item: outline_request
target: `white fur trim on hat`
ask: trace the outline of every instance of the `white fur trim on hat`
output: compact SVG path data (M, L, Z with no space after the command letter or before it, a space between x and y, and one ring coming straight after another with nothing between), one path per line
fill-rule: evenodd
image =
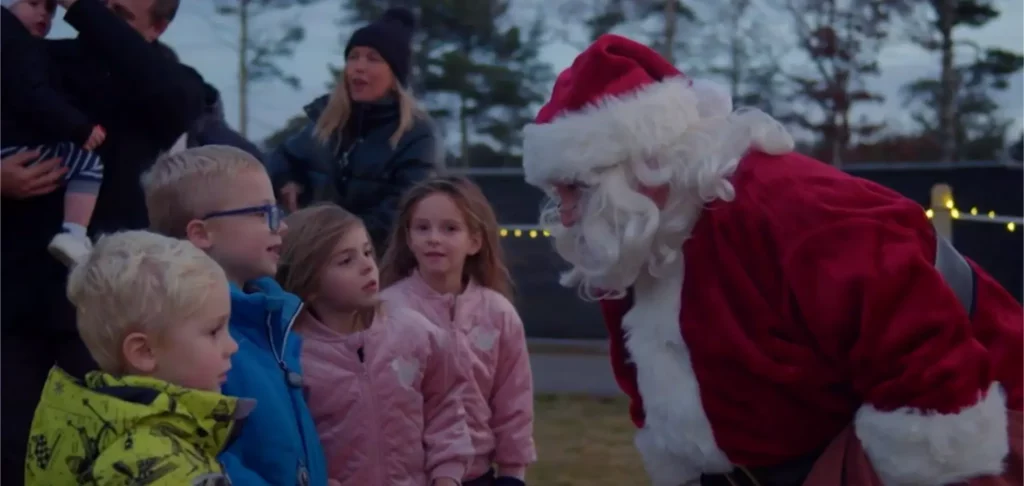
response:
M524 129L523 164L526 179L529 184L542 185L553 180L576 180L598 169L614 166L631 159L650 156L677 142L687 127L700 121L698 96L687 77L675 77L645 86L629 94L615 98L606 98L599 103L561 116L546 124L528 124Z
M14 6L17 3L24 0L0 0L0 6L7 7L5 8L10 8Z
M1005 398L1000 386L996 382L977 403L954 414L932 413L910 409L901 409L889 412L879 410L869 405L862 406L855 417L855 431L882 482L888 486L951 484L983 476L1000 474L1004 469L1003 461L1009 452L1008 421Z
M680 76L647 85L627 95L606 98L598 103L554 118L550 123L526 125L524 129L523 166L526 182L542 188L554 181L578 181L590 183L600 169L610 168L630 160L646 160L661 155L686 140L683 133L707 120L739 117L734 120L750 128L751 148L773 155L789 154L794 148L794 140L781 123L756 109L744 109L734 112L731 97L721 86L708 82L696 81Z

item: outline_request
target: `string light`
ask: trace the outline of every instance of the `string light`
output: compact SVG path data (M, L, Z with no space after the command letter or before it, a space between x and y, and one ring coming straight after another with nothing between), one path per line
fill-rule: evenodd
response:
M956 206L955 201L951 198L945 198L944 206L949 212L952 219L964 221L988 223L1003 224L1008 232L1015 232L1016 228L1019 224L1024 224L1024 218L998 215L993 211L988 211L985 216L980 216L978 207L973 207L969 210L969 214L965 214ZM930 219L934 218L935 214L933 209L929 208L925 210L926 216Z
M973 207L965 213L958 208L953 199L948 198L943 205L953 219L964 221L1000 224L1004 225L1008 232L1015 232L1017 227L1024 224L1024 218L997 215L994 211L989 211L981 216L978 207ZM532 239L540 237L546 238L551 236L549 231L535 225L512 225L500 228L499 233L501 237L510 237L520 238L526 236ZM935 215L935 209L929 208L925 210L927 218L933 219Z
M513 237L518 238L523 237L527 237L534 239L541 237L546 238L551 236L551 233L547 230L535 225L510 225L499 229L499 235L502 237Z

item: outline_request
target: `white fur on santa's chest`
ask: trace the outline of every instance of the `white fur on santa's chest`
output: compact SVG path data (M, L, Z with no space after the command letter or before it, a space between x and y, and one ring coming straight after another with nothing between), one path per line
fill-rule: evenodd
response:
M719 449L715 441L710 423L702 406L700 393L687 344L683 341L679 322L683 280L683 259L678 257L676 267L666 272L670 277L655 279L645 272L634 285L633 308L624 316L623 326L626 336L626 346L637 370L637 382L643 400L646 419L644 429L638 433L637 445L654 483L658 484L659 469L668 476L663 478L667 483L676 475L698 476L702 473L728 472L733 468L724 452ZM676 484L695 477L675 477Z

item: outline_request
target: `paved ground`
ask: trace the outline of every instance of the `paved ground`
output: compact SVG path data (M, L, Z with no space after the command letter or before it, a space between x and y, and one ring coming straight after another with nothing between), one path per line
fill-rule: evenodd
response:
M602 396L616 396L622 394L614 380L608 356L595 342L598 347L587 350L570 351L565 349L564 345L557 347L539 346L531 344L530 356L534 382L535 393L575 393Z

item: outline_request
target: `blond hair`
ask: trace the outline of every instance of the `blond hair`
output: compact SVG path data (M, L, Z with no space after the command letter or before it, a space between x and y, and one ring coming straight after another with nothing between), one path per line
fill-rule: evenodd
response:
M206 145L163 156L141 177L151 230L170 236L184 239L188 223L218 209L221 200L231 192L226 186L232 178L245 171L266 171L261 162L249 153L234 147L222 145Z
M426 180L409 189L399 204L397 220L393 227L388 246L381 263L381 286L387 287L410 275L417 266L417 261L408 243L408 234L413 211L419 202L433 194L444 194L451 198L462 214L470 234L480 238L481 247L477 253L466 258L463 273L464 278L471 278L478 284L500 293L510 300L512 299L512 279L504 260L503 252L499 237L499 229L496 216L486 197L478 186L467 178L455 176L443 176Z
M333 136L337 136L336 140L340 142L343 133L351 117L352 103L348 93L343 70L342 70L325 108L315 123L314 135L322 144L329 144ZM396 81L394 89L397 99L399 110L399 125L389 139L391 145L394 149L405 133L412 129L415 117L425 118L426 114L419 107L413 95Z
M67 296L76 307L78 331L93 358L104 372L118 373L125 372L121 349L125 337L132 332L158 333L190 317L205 303L212 286L229 286L224 271L205 253L187 241L172 238L145 231L125 231L101 237L87 258L74 267L68 279Z

